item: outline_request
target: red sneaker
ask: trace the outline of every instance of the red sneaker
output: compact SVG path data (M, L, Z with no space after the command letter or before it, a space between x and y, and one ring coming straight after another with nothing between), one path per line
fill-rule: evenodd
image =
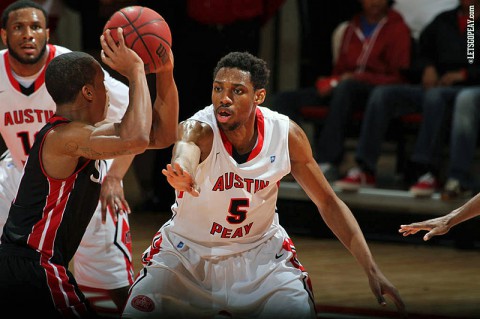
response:
M415 184L410 187L410 191L414 196L419 197L427 197L433 195L433 194L438 188L438 182L436 178L430 172L421 176Z
M334 185L341 190L348 191L358 191L360 187L369 188L375 187L375 175L365 172L358 168L351 168L347 173L346 177L335 182Z

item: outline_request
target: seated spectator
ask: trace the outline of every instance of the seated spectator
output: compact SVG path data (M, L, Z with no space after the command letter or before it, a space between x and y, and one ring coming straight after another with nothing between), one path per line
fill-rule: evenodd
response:
M453 116L451 130L449 155L450 160L446 183L441 194L441 200L447 200L471 197L473 193L474 181L471 177L471 169L478 140L478 135L480 128L480 85L475 87L467 88L461 91L456 97L453 112Z
M422 68L421 84L415 85L388 85L376 87L372 93L367 104L356 153L357 166L349 170L346 177L336 182L335 186L345 190L357 190L361 187L372 187L376 185L375 175L377 161L381 151L381 145L390 120L395 117L416 112L422 112L423 118L419 134L411 160L413 170L419 181L409 189L413 194L419 196L431 195L438 185L437 175L446 128L445 124L449 114L449 107L453 102L458 92L466 86L478 83L480 74L477 62L469 64L467 58L467 33L466 26L469 13L469 7L474 4L478 6L478 0L460 0L461 5L454 9L446 11L438 15L422 32L419 41L420 64ZM475 15L475 28L479 28L478 21ZM480 13L479 7L474 14ZM476 41L480 43L480 38L476 37Z
M385 0L381 1L361 0L362 11L354 16L350 21L344 32L338 57L331 75L327 77L319 77L314 87L305 88L295 91L280 92L274 98L271 108L287 115L295 121L299 121L299 110L302 106L313 105L329 105L329 111L316 148L316 158L328 180L335 177L336 168L343 158L343 146L345 131L350 115L354 108L364 108L370 92L376 85L400 83L404 82L401 71L409 66L411 38L409 29L400 14L390 8L392 2Z

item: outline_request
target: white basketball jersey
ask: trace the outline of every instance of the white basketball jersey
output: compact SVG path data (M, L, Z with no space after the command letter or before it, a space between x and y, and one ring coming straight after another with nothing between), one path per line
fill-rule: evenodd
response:
M27 157L29 151L34 141L35 135L46 123L47 119L54 114L56 107L45 86L45 73L46 67L41 71L38 77L32 85L33 89L27 93L22 92L20 83L15 79L9 64L9 54L7 50L0 50L0 133L4 140L7 147L10 151L15 164L20 169L22 169ZM110 100L110 106L107 115L107 120L118 122L122 117L128 104L128 88L122 83L113 78L105 71L105 83L109 92ZM60 46L48 44L47 49L48 55L47 64L56 56L71 51L68 49Z
M232 157L232 146L217 125L212 104L194 115L192 119L208 124L213 128L214 138L211 153L199 166L195 174L195 180L200 189L200 197L192 197L189 193L176 192L176 202L173 206L174 216L170 222L165 225L164 230L168 230L178 235L202 256L216 256L233 254L248 250L266 241L277 231L278 223L276 212L276 205L279 183L283 176L290 172L290 162L288 146L289 121L287 117L263 107L257 107L256 113L258 134L257 143L246 162L239 165Z

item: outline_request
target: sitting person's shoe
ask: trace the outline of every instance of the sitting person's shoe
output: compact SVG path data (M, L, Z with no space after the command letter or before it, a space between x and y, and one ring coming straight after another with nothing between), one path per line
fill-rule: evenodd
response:
M350 169L347 173L346 177L335 182L334 185L340 189L346 191L358 191L360 187L369 188L375 187L376 180L374 175L363 171L360 169L355 167Z
M460 198L468 198L472 196L473 192L472 191L461 186L459 180L451 178L449 178L445 184L444 188L441 194L441 199L445 201L452 200Z
M339 177L339 175L338 168L334 165L330 163L320 163L318 164L321 170L325 177L329 182L337 180Z
M421 197L427 197L433 195L433 193L437 190L438 186L438 182L434 175L429 172L420 177L416 183L410 187L410 194L411 192L414 196Z

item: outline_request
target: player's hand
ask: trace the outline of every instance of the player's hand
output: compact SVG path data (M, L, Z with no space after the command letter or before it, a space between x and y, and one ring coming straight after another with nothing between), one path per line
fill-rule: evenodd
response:
M186 171L177 163L172 164L167 164L166 169L163 169L162 172L167 178L167 180L172 187L178 191L183 191L188 193L195 197L198 197L200 192L192 176Z
M123 35L123 28L119 28L116 30L112 31L108 29L101 35L100 40L102 49L101 52L101 58L104 63L121 74L129 78L135 74L135 72L144 71L144 64L142 60L135 51L127 47ZM110 32L117 32L118 43L116 43Z
M446 217L442 216L437 218L431 219L425 221L414 223L407 225L401 225L399 231L403 236L406 236L415 234L419 231L424 230L429 232L424 235L423 240L426 241L433 237L433 236L442 235L446 234L450 229Z
M124 196L124 191L120 179L113 177L107 175L103 180L101 188L100 197L102 219L102 223L105 224L107 215L107 209L115 223L117 222L117 213L130 213L131 211L129 205Z
M386 295L391 298L394 302L398 311L400 318L408 318L405 305L397 289L383 274L380 270L377 269L368 275L369 283L370 287L378 302L382 307L386 307L386 301L384 295Z

